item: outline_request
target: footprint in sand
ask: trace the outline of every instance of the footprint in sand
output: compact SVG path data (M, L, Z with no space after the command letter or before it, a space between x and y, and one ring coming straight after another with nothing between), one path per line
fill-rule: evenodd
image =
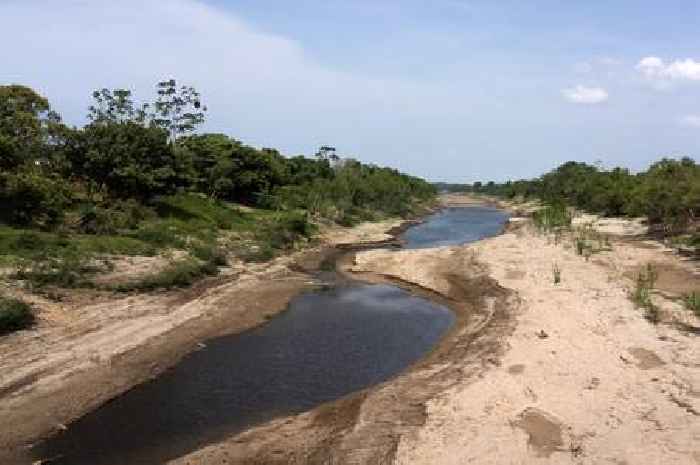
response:
M523 430L528 436L528 444L534 451L537 456L544 457L549 457L553 452L562 450L563 446L562 432L563 428L563 424L550 414L536 408L531 407L524 410L513 423L513 425Z
M644 348L635 347L628 349L629 353L634 356L637 361L637 366L643 370L647 370L659 367L665 365L665 362L659 357L654 352Z

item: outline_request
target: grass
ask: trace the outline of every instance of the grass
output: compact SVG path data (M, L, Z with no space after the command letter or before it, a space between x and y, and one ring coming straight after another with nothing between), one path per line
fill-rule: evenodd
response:
M607 235L602 234L594 230L589 226L578 228L574 231L573 239L575 249L578 255L583 256L588 260L593 254L612 250L612 246Z
M557 285L561 283L561 270L559 266L555 263L553 266L552 270L553 276L553 281L555 285Z
M700 292L695 291L689 294L688 294L683 297L683 301L686 308L694 313L698 317L700 318Z
M269 261L282 251L294 249L300 244L307 243L316 231L316 227L307 220L306 212L300 210L282 211L243 209L236 205L210 199L199 194L181 194L160 198L148 208L151 214L139 216L130 229L112 230L113 234L89 234L70 232L50 232L12 228L0 226L0 266L11 266L15 268L14 278L26 281L29 286L39 288L52 286L64 288L93 287L91 276L109 267L110 256L151 256L170 250L187 250L191 257L176 263L151 277L123 286L118 290L156 289L189 285L200 277L216 274L216 268L226 263L226 252L220 244L236 252L243 260L259 262ZM93 230L102 231L100 224L95 223Z
M536 226L541 230L547 232L561 228L568 228L571 224L571 216L564 204L560 204L558 205L549 205L536 211L533 215L533 219Z
M4 297L0 297L0 336L8 333L26 328L32 325L34 321L32 310L30 305L20 300Z
M193 257L189 257L178 261L173 262L166 268L159 272L141 279L123 283L112 287L110 289L118 292L151 291L159 289L167 289L190 286L200 279L210 276L214 276L218 274L218 260L214 259L206 261L201 261Z
M645 270L638 274L635 290L631 293L631 298L637 307L645 310L645 318L652 323L655 324L659 322L659 309L653 302L651 296L658 274L652 264L648 263Z

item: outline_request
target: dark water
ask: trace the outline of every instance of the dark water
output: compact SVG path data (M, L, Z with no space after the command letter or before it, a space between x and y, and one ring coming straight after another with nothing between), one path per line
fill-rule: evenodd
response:
M445 209L428 217L425 222L408 229L401 237L405 242L405 248L426 248L461 244L476 241L499 233L508 217L507 213L501 210L484 207L460 207Z
M138 386L71 425L68 430L37 446L34 457L53 458L52 464L91 465L154 464L182 455L204 444L276 416L308 410L319 404L383 381L404 369L431 349L454 321L454 315L446 308L414 296L394 286L347 283L329 289L305 293L292 300L287 311L264 325L244 333L208 341L205 348L187 356L179 364L156 379ZM427 222L410 230L404 235L409 247L424 247L471 241L498 232L505 218L504 214L490 209L466 208L446 210L430 217Z

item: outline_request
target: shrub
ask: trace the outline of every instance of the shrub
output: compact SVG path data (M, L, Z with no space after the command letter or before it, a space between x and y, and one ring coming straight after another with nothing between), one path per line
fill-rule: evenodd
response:
M544 231L549 231L561 228L569 227L571 224L571 215L563 204L555 204L544 207L533 214L533 219L538 228Z
M91 286L86 276L99 270L91 255L79 249L75 246L69 246L62 249L46 249L29 258L24 258L20 260L18 269L14 276L15 278L27 281L31 286L39 288L51 285L66 288L87 287Z
M199 244L201 245L196 245L191 248L191 253L197 258L203 261L212 263L217 266L224 266L228 263L226 251L214 244Z
M315 231L315 226L308 221L304 212L283 212L261 227L256 234L256 238L262 245L281 250L288 249L301 239L307 239L311 237Z
M0 297L0 335L26 328L34 322L34 317L30 305L20 300L4 297Z
M159 289L167 289L179 287L185 287L191 285L201 278L218 274L218 269L217 260L201 261L192 257L172 262L167 268L151 276L146 277L140 280L118 285L112 289L120 292L141 291L149 291Z
M154 211L132 199L122 201L116 201L112 206L108 207L92 204L86 204L81 207L79 228L81 233L96 235L108 235L115 234L122 230L137 228L140 223L147 219L152 219L156 216Z
M691 293L684 296L683 301L687 309L693 312L696 316L700 318L700 292L696 291Z
M30 167L17 172L0 174L0 221L13 225L51 228L59 224L70 201L70 194L67 184L59 178L45 176L38 168Z
M645 270L640 272L638 275L635 289L630 297L638 307L645 310L645 318L652 323L656 324L659 320L659 309L653 302L651 296L658 274L652 264L648 263Z

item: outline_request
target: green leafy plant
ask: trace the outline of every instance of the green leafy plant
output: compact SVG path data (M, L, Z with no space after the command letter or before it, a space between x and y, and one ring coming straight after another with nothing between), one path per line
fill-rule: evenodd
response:
M659 309L653 302L651 295L658 277L658 273L652 264L648 263L645 269L638 274L635 288L630 297L637 307L642 308L645 312L645 318L650 322L655 324L659 322L660 316Z
M0 297L0 335L26 328L30 326L34 321L32 310L30 305L20 300L4 297Z

